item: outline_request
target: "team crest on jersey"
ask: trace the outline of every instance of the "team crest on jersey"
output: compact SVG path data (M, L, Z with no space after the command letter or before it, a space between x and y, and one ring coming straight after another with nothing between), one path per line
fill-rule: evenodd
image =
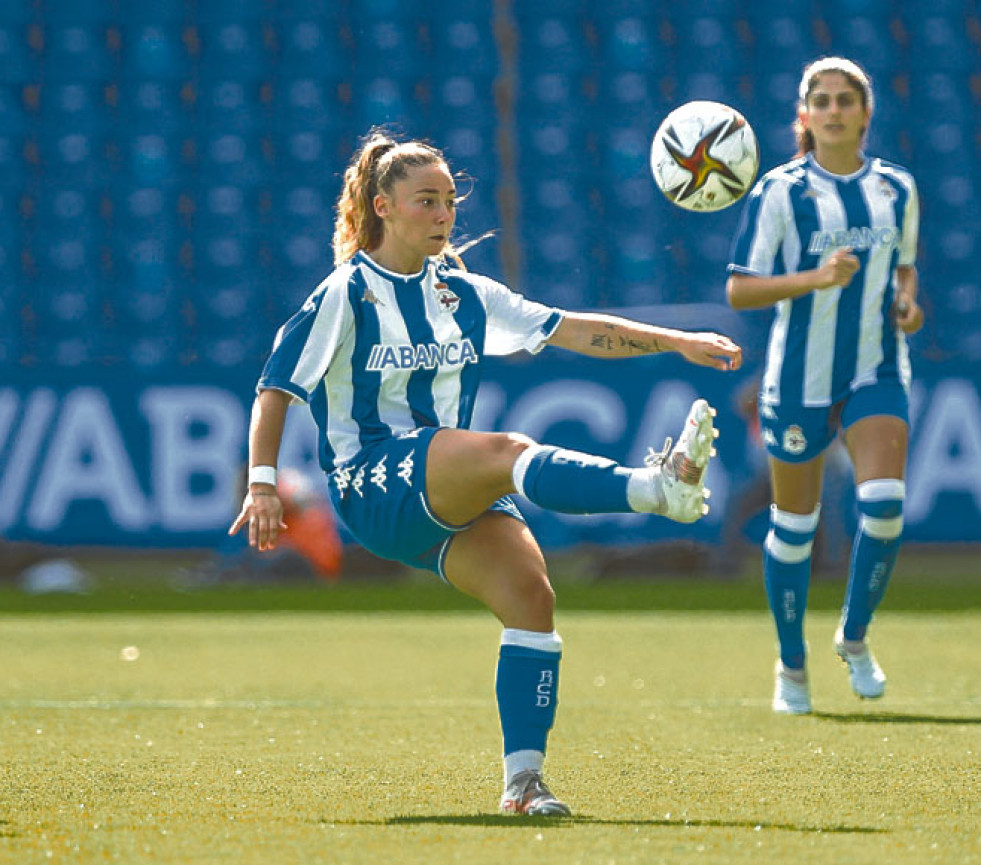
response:
M380 300L370 287L366 287L362 297L362 301L376 305L382 305Z
M446 283L440 282L436 282L434 286L440 311L446 313L455 313L459 307L460 299L449 287Z
M895 202L898 197L897 191L895 189L888 181L881 177L879 181L880 187L880 193L888 202Z
M794 455L798 455L804 452L807 446L807 441L802 429L799 425L791 425L784 431L782 439L782 447L785 452Z

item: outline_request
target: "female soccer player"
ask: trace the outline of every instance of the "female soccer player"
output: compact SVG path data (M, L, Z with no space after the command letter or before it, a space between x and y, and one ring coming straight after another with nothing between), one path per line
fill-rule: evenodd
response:
M764 544L764 575L780 645L773 708L778 713L803 714L811 711L803 627L811 565L811 548L819 517L824 453L840 428L854 468L860 523L854 544L841 623L834 638L834 650L847 665L853 690L863 699L882 696L886 678L865 643L868 624L887 587L900 547L908 440L908 393L911 372L905 335L922 327L915 262L919 214L915 183L907 170L862 152L874 105L871 82L856 63L832 56L807 65L800 83L796 129L798 158L768 172L751 192L734 245L726 294L736 310L776 306L759 399L763 440L768 452L773 497L769 532Z
M742 350L725 336L664 329L612 316L563 312L528 300L491 279L464 271L450 241L458 195L443 153L421 142L398 142L378 130L369 135L345 172L333 240L336 268L280 330L258 384L250 431L250 488L231 533L248 524L250 543L261 550L272 548L283 525L275 471L287 406L293 401L307 402L320 429L319 450L335 509L356 539L376 555L432 570L460 590L482 601L504 625L495 685L504 740L505 786L502 811L542 815L569 815L569 809L549 792L541 777L546 741L555 714L561 641L553 626L554 597L542 553L509 495L517 491L541 507L567 513L648 512L691 523L707 512L702 474L713 451L713 411L703 399L694 402L678 443L635 470L596 456L539 444L520 434L468 431L482 358L555 345L586 355L615 358L675 350L693 363L724 370L739 367Z

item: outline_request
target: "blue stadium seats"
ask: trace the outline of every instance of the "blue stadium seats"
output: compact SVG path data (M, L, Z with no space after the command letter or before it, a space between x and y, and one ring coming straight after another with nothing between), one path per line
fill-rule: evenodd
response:
M104 23L75 23L57 25L50 28L45 35L45 49L42 55L41 72L45 79L55 81L103 81L115 72L116 58L111 54L107 36L107 29Z
M925 17L910 20L909 32L910 44L909 56L910 66L913 75L938 71L964 72L978 69L978 46L972 42L964 21L952 16L945 17L929 11Z
M582 20L571 17L545 17L527 20L519 31L520 64L524 72L529 68L543 72L565 71L570 72L580 71L591 62L591 52L586 39Z
M425 119L414 104L412 83L401 79L387 76L362 80L356 83L354 89L353 107L354 121L357 129L367 131L372 125L393 124L401 128L407 134L414 137L421 134L425 124Z
M46 83L39 88L38 119L43 132L47 134L54 134L69 129L78 131L93 132L105 127L108 119L103 102L102 85L84 81L75 81L70 83Z
M193 115L193 104L198 98L197 90L190 84L164 80L123 80L116 89L116 101L114 121L118 123L118 128L125 131L127 137L155 133L176 139L189 133Z
M260 22L234 19L229 20L204 22L196 29L200 39L200 56L197 60L197 68L203 83L225 80L262 81L271 77L273 66L273 52L267 43L266 32Z
M310 18L282 21L280 27L280 48L275 68L277 76L288 79L293 78L326 79L339 78L350 74L354 63L352 47L349 32L331 22Z
M30 45L28 39L28 27L24 21L4 21L0 18L0 81L6 84L36 80L39 67L39 54ZM16 6L21 4L11 4Z
M691 15L687 13L676 22L678 42L683 47L676 52L679 74L710 73L731 79L747 66L749 55L748 47L741 39L732 19L724 17ZM726 85L731 89L731 81Z
M213 185L238 185L257 184L263 179L267 165L260 134L251 132L228 132L214 128L209 130L201 129L202 134L198 141L198 176L203 182Z
M634 13L626 17L617 17L613 15L601 15L596 24L600 33L601 49L607 74L613 75L622 70L628 70L648 74L662 74L675 71L676 55L671 45L663 39L658 21Z
M490 127L495 125L495 112L494 81L493 76L451 75L434 81L433 104L432 118L444 118L454 124L472 127Z
M354 30L355 58L354 69L359 76L371 78L384 75L395 79L412 80L424 74L431 59L421 39L418 24L413 20L381 19L364 23L361 27Z
M470 267L500 275L502 253L518 243L523 264L518 286L540 299L574 308L688 301L720 302L728 242L741 206L707 218L685 214L664 200L649 177L648 152L653 131L669 110L686 99L718 99L742 109L758 134L764 170L791 157L797 85L804 63L829 52L853 57L872 73L878 101L868 149L913 169L923 202L923 268L951 290L934 300L938 334L976 331L981 171L981 58L977 49L978 13L962 0L831 0L698 0L671 4L618 0L555 0L497 5L478 0L153 0L12 0L0 4L0 362L94 364L103 355L150 371L187 363L256 370L277 326L330 269L333 213L342 171L359 139L372 125L388 123L443 147L459 178L458 240L501 231L466 254ZM949 351L981 355L981 340L951 338ZM508 239L514 213L522 235Z
M179 22L134 21L124 23L121 27L121 78L124 82L134 80L169 81L182 82L192 78L192 58L186 43L196 46L196 41L189 36L194 33Z
M828 21L837 52L856 61L872 76L874 86L879 87L881 79L899 70L904 63L903 48L881 18L865 17L851 15L829 16Z
M253 81L237 79L226 79L203 84L199 93L198 108L198 121L201 129L205 131L217 130L236 133L249 133L264 129L268 126L268 112L259 99L259 86Z
M435 76L459 74L465 71L469 75L486 76L495 74L499 68L496 43L490 16L486 8L482 16L462 17L460 11L451 12L445 19L437 18L431 29L434 48L431 60Z

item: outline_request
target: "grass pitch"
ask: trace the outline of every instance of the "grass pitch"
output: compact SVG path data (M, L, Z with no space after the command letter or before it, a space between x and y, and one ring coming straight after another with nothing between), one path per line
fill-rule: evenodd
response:
M550 745L547 778L578 816L557 823L498 816L501 762L492 684L499 629L489 615L474 613L344 613L52 614L0 617L0 772L0 862L239 863L655 863L660 862L981 863L979 820L981 696L981 612L884 612L874 633L876 651L891 680L884 700L858 702L830 648L836 616L831 611L808 614L815 715L777 718L769 708L774 637L764 612L565 612L558 621L566 645L558 720Z

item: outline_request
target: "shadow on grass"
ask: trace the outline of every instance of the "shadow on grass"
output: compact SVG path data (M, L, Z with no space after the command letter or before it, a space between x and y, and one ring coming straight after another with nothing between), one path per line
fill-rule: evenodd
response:
M773 830L821 834L871 834L884 833L888 830L870 827L836 825L832 826L813 826L745 820L653 819L605 819L581 815L568 818L546 817L517 817L513 815L488 814L484 815L424 815L400 816L379 820L352 821L342 820L328 822L345 825L398 826L430 825L443 826L472 826L520 829L532 827L571 828L575 826L592 825L686 828L699 827L748 829L754 831Z
M813 717L823 720L846 724L876 723L893 724L928 724L951 725L976 725L981 724L981 718L977 717L955 716L946 716L884 712L868 713L847 713L819 712L812 712Z

